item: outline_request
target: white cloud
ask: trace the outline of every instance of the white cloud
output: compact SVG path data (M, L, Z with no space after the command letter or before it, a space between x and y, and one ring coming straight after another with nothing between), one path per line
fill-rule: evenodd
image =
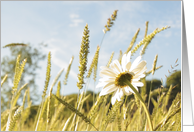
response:
M68 25L71 27L75 27L80 26L78 25L84 21L78 17L80 16L77 14L70 14L69 16L71 20L72 23Z
M84 21L81 19L74 19L70 21L72 21L72 23L68 26L72 27L76 27L81 23Z
M78 18L79 18L79 15L77 14L71 14L69 15L71 19Z

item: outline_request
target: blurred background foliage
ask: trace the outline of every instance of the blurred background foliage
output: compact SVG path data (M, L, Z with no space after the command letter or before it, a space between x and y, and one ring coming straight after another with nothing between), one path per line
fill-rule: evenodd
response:
M21 59L19 60L23 61L26 57L27 58L26 67L25 65L24 71L19 84L19 88L26 83L28 83L28 84L25 89L28 87L30 88L31 99L33 100L32 102L36 101L39 99L39 95L38 97L36 92L35 92L38 87L34 79L38 77L37 69L41 69L40 62L41 61L45 59L46 55L42 53L42 48L46 47L47 45L40 43L37 48L32 45L28 44L28 46L15 46L7 47L10 51L10 55L3 56L1 60L1 81L6 74L8 75L8 76L5 82L1 88L1 112L10 107L9 105L11 100L12 95L11 90L12 92L13 81L15 72L16 60L17 57L20 53ZM24 91L23 89L20 97L23 97ZM21 98L18 99L21 101Z

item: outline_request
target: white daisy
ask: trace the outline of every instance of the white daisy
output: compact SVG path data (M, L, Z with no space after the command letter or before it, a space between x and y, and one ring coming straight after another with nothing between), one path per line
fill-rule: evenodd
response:
M99 82L96 87L97 88L103 87L102 91L100 92L100 96L106 95L110 93L114 92L112 97L111 102L113 104L117 101L115 100L121 101L121 97L125 94L126 95L128 95L135 92L129 87L129 86L125 84L125 80L128 80L136 89L138 92L138 88L136 87L142 87L143 85L143 83L139 81L141 77L142 78L146 76L145 75L144 72L147 70L146 65L146 61L141 61L141 56L139 56L135 59L133 63L131 65L130 59L131 55L131 51L127 53L129 54L124 54L122 57L121 65L118 60L114 60L110 65L110 68L103 66L99 67L103 70L100 71L100 77L102 77L103 78L99 79Z

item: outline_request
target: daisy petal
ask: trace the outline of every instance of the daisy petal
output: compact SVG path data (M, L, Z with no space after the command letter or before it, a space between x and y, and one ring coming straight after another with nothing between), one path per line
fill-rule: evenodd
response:
M139 91L139 89L137 88L138 87L133 85L136 90Z
M134 76L136 75L132 72L126 72L132 75L133 76Z
M124 87L125 92L129 93L131 88L129 86L125 86L127 87Z
M120 96L120 89L118 88L114 96L115 99L116 97L116 100L121 101Z
M125 95L130 95L131 93L129 89L130 89L127 85L126 87L122 89Z
M136 75L140 75L144 73L147 69L147 67L145 65L141 70L136 73Z
M131 67L131 62L128 62L126 65L126 70L129 71Z
M101 89L103 90L101 91L99 96L107 95L108 94L113 92L117 90L117 87L115 86L111 86L105 89Z
M140 61L142 57L140 56L138 56L134 61L131 66L130 72L131 71L136 68L136 67L139 63L139 61Z
M132 72L135 72L140 71L146 66L146 62L145 61L141 61L137 66L137 67L132 70Z
M111 83L113 82L109 83L106 85L105 85L100 94L100 96L108 94L116 90L117 90L117 88L114 83L115 82Z
M140 87L144 86L145 85L141 82L137 81L133 81L132 84L133 85Z
M121 97L124 95L122 89L123 88L119 88L118 92L118 96L117 97L118 101L121 101Z
M127 64L126 59L127 61L127 55L125 53L122 58L122 64L121 62L122 66L122 70L125 71L126 67L126 62Z
M130 62L131 52L130 50L127 55L127 63L129 63Z
M102 77L104 78L100 78L99 81L104 82L114 82L115 78L115 77L110 78L106 77Z
M116 101L116 96L115 96L117 92L118 91L115 91L112 96L111 100L111 104L114 105Z
M132 81L139 81L140 79L140 77L138 75L135 79L134 77Z
M132 78L134 79L138 79L139 80L141 78L145 77L145 74L138 74L140 75L134 74L136 75Z
M107 88L112 85L116 86L115 85L115 83L114 82L110 82L106 84L103 89Z
M112 72L116 74L118 74L112 70L112 69L105 66L101 66L102 72L104 70Z
M134 94L134 92L129 86L128 90L132 93Z
M114 60L111 64L113 65L110 65L112 69L116 72L117 72L117 74L121 73L122 71L121 65L120 64L118 60Z
M139 71L134 75L136 76L133 76L133 80L134 79L140 78L138 79L145 77L145 74L144 74L147 69L145 66L144 68Z
M100 73L101 78L102 77L106 76L110 76L113 77L117 75L113 72L108 70L102 70Z
M99 88L104 86L108 84L105 82L99 82L96 86L96 88Z
M134 94L136 93L129 87L128 90ZM138 91L139 91L137 87L138 86L136 86L132 84L134 88Z

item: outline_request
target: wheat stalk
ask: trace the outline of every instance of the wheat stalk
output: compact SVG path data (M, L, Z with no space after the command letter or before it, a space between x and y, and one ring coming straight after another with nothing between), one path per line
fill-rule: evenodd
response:
M71 67L72 63L74 59L74 56L71 57L73 58L71 58L66 72L64 82L63 81L64 85L67 85L67 81L68 77Z
M133 38L132 39L130 44L125 53L126 54L131 50L134 44L135 43L140 30L140 27L136 32Z
M84 34L82 38L81 46L79 56L79 64L80 62L79 71L78 78L77 87L80 89L82 89L84 82L84 75L87 68L87 58L89 51L89 35L88 24L85 25L87 26L85 26L83 34Z
M16 46L28 46L28 44L20 43L11 43L9 44L8 44L4 46L3 47L3 48Z
M8 74L7 76L7 73L1 81L1 88L3 84L7 78Z

